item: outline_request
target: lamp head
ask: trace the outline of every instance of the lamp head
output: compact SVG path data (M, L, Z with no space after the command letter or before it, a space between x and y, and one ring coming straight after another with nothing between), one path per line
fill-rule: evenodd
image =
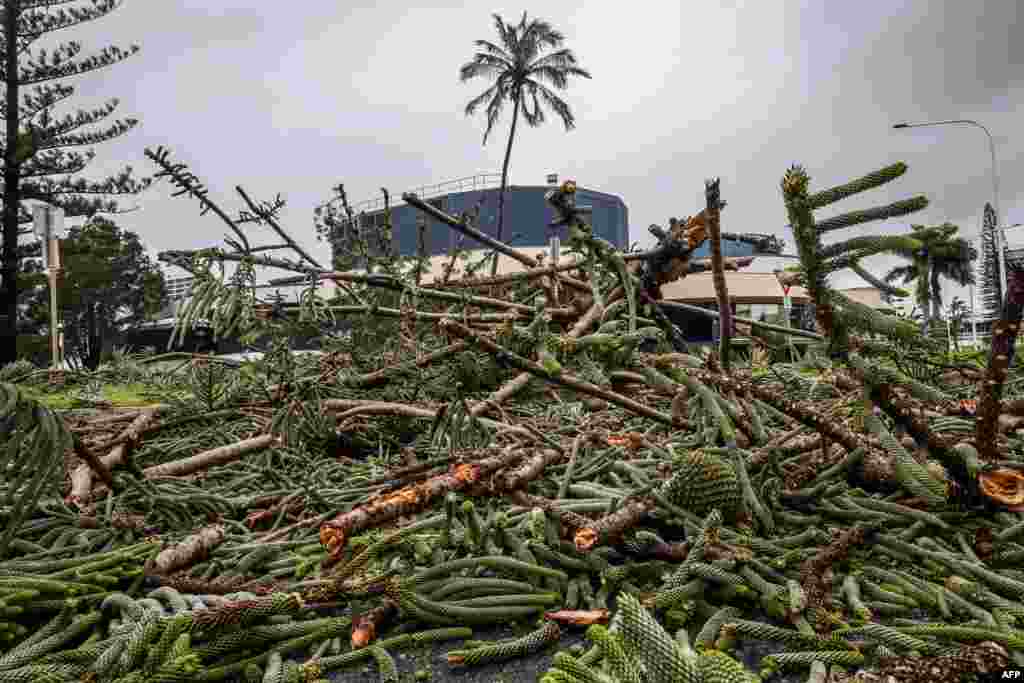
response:
M909 124L905 123L897 123L892 126L892 128L896 129L900 129L909 128Z

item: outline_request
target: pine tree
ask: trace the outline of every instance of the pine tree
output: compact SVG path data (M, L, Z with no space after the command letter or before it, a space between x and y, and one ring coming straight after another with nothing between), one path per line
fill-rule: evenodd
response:
M81 130L110 116L119 104L115 98L98 108L57 116L52 109L75 94L73 86L55 82L110 66L135 54L140 48L134 44L126 50L110 46L93 55L81 57L82 44L70 40L51 49L41 48L30 51L31 46L44 35L103 17L121 6L121 0L92 0L89 6L74 6L74 0L0 0L1 40L4 58L0 78L7 89L0 105L7 124L0 154L3 165L3 198L2 265L0 269L0 366L17 358L19 238L32 230L21 226L32 222L32 216L22 202L35 201L64 209L65 217L92 217L96 212L118 213L118 203L102 196L135 194L149 186L149 179L134 180L131 167L97 182L75 177L95 158L92 149L80 153L71 149L105 142L126 133L138 123L134 118L119 119L102 130ZM28 92L21 91L24 86L32 86Z
M1001 278L999 274L998 257L998 242L996 214L990 203L985 204L983 218L983 225L981 233L981 273L980 284L981 306L981 320L986 330L990 330L993 323L1001 318L1003 297ZM990 332L986 332L985 338L991 337Z
M873 221L908 215L926 207L928 202L922 195L888 205L841 214L820 221L815 219L814 211L846 198L891 182L904 174L908 168L902 163L897 163L845 184L811 194L809 190L809 176L801 166L792 166L783 177L781 189L800 258L800 279L813 303L816 319L821 333L828 337L830 356L844 358L849 350L849 331L856 330L882 335L902 344L924 343L917 329L851 300L828 285L827 280L830 274L849 268L878 288L893 295L901 295L902 291L892 287L870 274L859 265L862 259L872 255L919 248L920 242L908 235L855 237L824 246L820 238L823 234Z

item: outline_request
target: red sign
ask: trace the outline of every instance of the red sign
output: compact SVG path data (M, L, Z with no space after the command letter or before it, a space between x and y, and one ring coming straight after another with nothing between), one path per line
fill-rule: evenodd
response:
M782 287L784 288L783 289L784 295L788 296L790 289L791 286L787 285Z

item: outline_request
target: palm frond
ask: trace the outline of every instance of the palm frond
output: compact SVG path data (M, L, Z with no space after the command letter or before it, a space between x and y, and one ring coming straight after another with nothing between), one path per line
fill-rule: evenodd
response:
M508 88L506 82L502 77L494 84L497 88L497 92L490 100L487 107L487 121L486 128L483 140L485 144L494 126L497 122L507 97Z
M505 23L504 19L499 14L495 13L492 16L496 30L503 45L510 54L514 54L515 50L515 30L513 26Z
M537 90L542 100L555 111L562 120L566 130L572 130L575 126L575 118L568 104L557 95L541 84L537 84Z
M482 53L476 53L471 61L460 67L460 81L464 82L473 78L480 77L497 77L510 68L510 65L505 60L498 56Z
M546 67L553 67L557 69L566 69L577 66L577 61L573 51L567 48L562 48L539 58L530 65L531 70Z
M878 289L884 294L891 296L896 296L903 297L908 295L906 291L892 286L886 282L880 280L861 266L859 260L854 259L850 261L849 267L860 277L867 282Z
M504 49L490 41L481 39L474 41L474 44L478 47L483 48L486 53L495 57L501 58L511 66L515 59Z
M463 110L466 116L474 114L479 107L487 101L496 95L500 84L496 83L488 87L485 91L468 102Z
M890 283L902 278L902 283L906 284L914 280L918 277L917 268L915 265L906 265L892 268L883 278L883 282Z
M521 97L521 111L526 122L532 127L536 127L542 124L545 120L545 115L539 100L536 85L532 82L528 82L524 84L523 93Z
M523 52L523 56L528 58L531 62L541 48L558 48L564 40L564 35L553 28L549 22L534 17L528 24L520 23L520 47ZM525 22L525 12L523 18Z

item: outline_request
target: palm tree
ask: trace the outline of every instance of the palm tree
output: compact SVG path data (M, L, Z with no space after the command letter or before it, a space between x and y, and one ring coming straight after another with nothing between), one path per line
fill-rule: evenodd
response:
M959 297L955 295L948 308L948 318L950 325L953 342L955 351L959 351L959 337L964 322L968 317L970 312L966 302Z
M922 314L922 331L926 333L930 321L941 319L942 298L941 293L941 279L952 280L961 286L973 285L975 278L972 263L977 257L977 252L967 239L954 236L958 229L955 225L947 223L940 226L930 227L915 225L910 236L914 249L895 249L895 253L907 259L910 263L891 269L884 279L887 284L900 279L905 284L916 280L916 303Z
M520 112L530 127L537 127L545 121L544 105L550 107L561 119L567 131L575 127L575 118L568 105L548 85L558 90L566 90L570 76L592 77L588 72L577 66L576 58L570 49L560 48L565 38L546 21L535 18L528 21L525 11L518 25L506 24L499 14L492 15L501 45L485 40L476 40L475 45L482 50L460 68L460 80L464 82L475 77L493 78L493 84L466 104L464 114L470 116L486 103L487 123L483 140L485 145L506 101L513 103L512 121L503 166L499 198L497 240L502 240L504 202L510 155ZM492 265L492 277L497 271L497 254ZM555 51L540 56L547 48Z

